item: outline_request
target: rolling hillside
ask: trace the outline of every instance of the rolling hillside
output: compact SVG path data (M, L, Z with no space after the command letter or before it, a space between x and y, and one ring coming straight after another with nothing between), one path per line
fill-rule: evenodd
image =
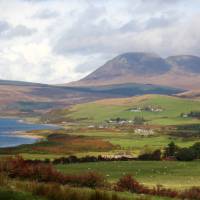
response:
M188 91L181 93L180 93L176 95L183 98L187 98L200 100L200 90L190 90L192 91Z
M164 125L191 124L199 123L200 120L196 118L184 117L180 115L183 113L187 114L193 111L200 111L200 102L198 101L191 100L168 96L158 95L145 95L141 96L128 98L124 98L106 99L97 101L90 103L81 104L73 106L71 109L53 112L52 117L57 117L63 120L76 120L87 124L104 123L109 120L119 118L126 120L132 120L136 117L143 117L147 123L145 124ZM49 119L51 119L51 115L48 115Z
M92 101L99 99L121 97L125 97L150 93L151 94L167 94L169 95L176 94L184 91L179 89L173 88L154 85L136 84L126 84L120 85L96 87L68 87L31 83L11 81L0 81L0 107L1 115L13 115L15 116L20 114L25 115L37 115L49 110L53 108L60 108L67 107L74 104L87 102Z

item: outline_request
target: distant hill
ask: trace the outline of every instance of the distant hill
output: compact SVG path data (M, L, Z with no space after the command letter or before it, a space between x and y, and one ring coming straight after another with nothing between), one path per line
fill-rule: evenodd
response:
M47 84L43 84L30 82L19 81L5 80L0 80L0 85L7 85L22 86L45 86L46 85L47 87Z
M130 123L129 121L134 119L134 117L140 117L144 118L146 124L153 125L171 125L194 124L199 124L200 120L198 118L184 117L183 118L182 113L188 114L192 111L200 111L200 101L197 101L175 97L163 95L144 95L140 96L124 98L105 99L92 102L88 103L80 104L73 106L69 109L65 110L66 109L58 110L48 114L47 117L50 122L55 120L60 121L70 120L79 122L87 125L102 124L109 123L110 120L121 119L126 122Z
M200 90L190 90L192 91L188 91L181 93L177 94L178 97L187 98L193 99L197 99L200 100Z
M187 89L199 89L200 81L200 57L187 55L174 56L164 59L155 54L149 53L144 53L133 52L120 55L107 62L102 66L84 78L79 81L69 84L75 86L86 85L109 85L127 83L155 84L173 87L177 87Z
M168 63L169 63L175 68L178 70L183 71L181 72L189 73L200 74L200 57L188 55L182 55L178 56L173 56L169 57L166 59Z
M165 94L172 95L185 91L179 89L168 87L154 85L136 84L124 84L103 86L93 87L95 86L81 87L58 86L32 83L12 81L0 81L0 111L1 115L14 115L14 116L22 114L23 115L37 115L52 109L61 108L80 103L87 102L100 99L108 98L125 97L138 95L149 94Z

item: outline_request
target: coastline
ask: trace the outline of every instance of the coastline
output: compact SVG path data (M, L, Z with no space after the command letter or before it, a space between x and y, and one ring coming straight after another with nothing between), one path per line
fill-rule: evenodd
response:
M45 139L46 137L42 135L39 135L33 132L21 131L17 131L13 132L13 134L14 136L26 138L35 139L39 140L40 139Z
M26 144L33 144L46 139L49 133L51 133L51 130L59 129L59 126L52 124L40 124L33 122L28 122L22 118L12 117L0 117L0 123L2 123L2 131L0 128L0 137L2 133L3 138L4 139L0 141L0 147L19 146L17 145ZM17 142L15 146L14 138L16 138ZM8 137L8 140L6 140L6 137ZM28 125L27 127L26 129L26 125ZM4 125L5 122L5 127Z

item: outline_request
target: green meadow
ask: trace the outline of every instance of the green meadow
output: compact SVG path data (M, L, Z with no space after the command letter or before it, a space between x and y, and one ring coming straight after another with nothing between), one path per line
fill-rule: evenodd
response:
M57 169L63 172L68 173L78 173L82 172L95 171L99 172L103 174L111 181L115 181L121 177L126 174L130 174L134 176L138 180L142 183L150 186L154 186L160 184L166 187L183 189L184 188L195 186L200 186L200 161L186 162L162 161L118 161L116 162L105 162L85 163L73 164L61 165L57 165Z
M27 134L41 136L42 140L34 144L26 145L10 148L0 150L1 156L17 154L26 159L39 160L52 159L73 155L80 157L84 157L88 155L97 157L99 155L105 156L124 155L138 156L143 153L149 153L159 148L163 154L165 147L173 140L178 147L191 147L195 142L200 142L199 131L199 127L200 119L188 117L181 117L182 113L186 114L192 111L200 111L200 101L197 101L175 97L158 95L146 95L131 98L109 99L76 105L68 109L56 110L49 113L48 120L56 119L58 124L63 128L59 130L44 130L28 132ZM200 186L200 160L190 162L170 161L123 161L101 162L94 162L70 164L60 164L54 166L60 171L67 174L78 174L91 171L95 171L103 174L110 183L114 183L121 177L125 175L130 174L140 182L150 187L161 185L168 188L184 189L194 186ZM19 193L15 190L10 192L8 190L0 189L0 194L9 200L27 199L36 200L43 200L28 193ZM116 118L131 120L138 116L145 118L145 123L141 125L128 124L124 125L116 124L109 124L109 120ZM120 193L119 195L128 199L136 199L140 196L128 193ZM168 198L158 197L154 196L146 199L157 200L171 200ZM152 130L152 134L148 134L144 135L137 131L140 130ZM159 111L153 111L144 108L152 108L159 109ZM184 137L186 133L191 133L191 136ZM133 112L134 109L140 109L140 112ZM177 125L186 125L181 127Z
M156 149L165 147L168 144L172 141L174 141L178 146L183 147L189 147L193 145L196 142L200 141L199 139L191 139L185 140L181 138L173 137L171 137L167 135L160 135L158 136L144 137L138 136L134 136L130 138L116 138L108 139L111 143L116 145L120 145L121 148L128 149L134 149L141 150L145 147L149 147L151 149Z
M11 189L12 186L8 187L0 187L0 196L2 200L39 200L56 199L54 198L46 198L37 196L30 193L29 192L17 191L17 189ZM110 195L114 193L125 200L137 200L141 198L143 199L144 198L148 200L171 200L171 198L166 197L152 196L135 194L127 192L111 192L107 191L107 194ZM72 191L77 191L77 189L79 193L85 193L85 196L93 191L92 189L82 188L72 188ZM72 198L71 200L73 200Z
M109 119L118 117L123 118L128 120L132 120L136 116L142 117L146 120L146 124L167 125L192 124L199 123L200 120L192 118L186 118L180 117L181 113L188 113L192 111L200 111L200 102L195 100L178 98L178 97L165 96L161 95L145 95L141 97L124 98L111 100L102 100L90 103L80 104L73 107L67 112L62 116L63 111L61 112L61 116L64 117L82 121L82 123L102 123ZM131 112L131 109L136 108L144 108L146 107L152 107L159 108L163 111L158 112L146 111L142 110L141 112ZM59 110L57 114L59 115Z
M45 198L38 197L29 193L20 191L21 192L14 191L10 189L0 187L0 199L5 200L45 200Z
M195 142L200 142L200 139L195 137L188 137L186 140L184 137L180 137L169 135L165 133L156 133L155 135L147 136L142 136L137 134L133 132L128 132L124 130L112 129L114 130L97 130L83 129L79 129L71 132L64 130L56 131L52 131L53 134L62 138L59 141L55 142L50 141L46 140L46 141L34 144L28 145L24 145L14 148L13 147L13 152L21 155L27 159L50 159L50 160L61 157L69 155L75 155L79 157L83 157L87 155L97 156L100 155L114 155L119 154L125 152L134 156L137 156L142 153L146 152L150 152L156 149L164 149L169 143L173 141L180 147L188 147L192 146ZM104 142L108 142L109 146L113 144L113 147L109 149L105 148L107 146L100 148L92 148L93 142L97 142L96 144L100 145L104 145ZM69 141L68 133L69 134L77 139ZM1 157L5 151L1 150Z

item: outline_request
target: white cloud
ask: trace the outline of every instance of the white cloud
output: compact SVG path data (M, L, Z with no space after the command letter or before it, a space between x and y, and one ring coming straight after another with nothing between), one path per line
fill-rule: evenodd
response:
M161 0L133 0L125 0L121 1L111 0L75 0L71 2L67 0L14 0L10 1L4 0L0 0L0 43L1 47L0 52L0 79L6 79L19 80L52 83L61 83L75 80L87 74L101 65L107 60L118 54L130 51L150 51L165 56L176 54L191 54L200 55L200 49L198 45L200 41L200 30L198 20L200 16L200 3L195 0L188 1L184 0L171 0L167 1Z

